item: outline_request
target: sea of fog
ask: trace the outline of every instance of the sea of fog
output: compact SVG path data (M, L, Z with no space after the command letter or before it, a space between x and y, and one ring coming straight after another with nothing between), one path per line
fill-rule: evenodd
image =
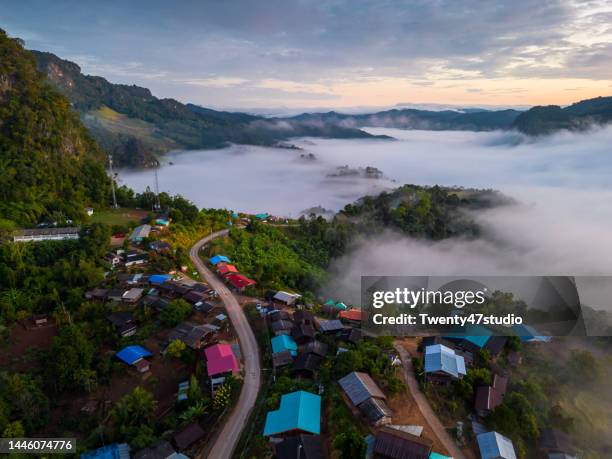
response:
M250 212L267 212L294 217L314 205L335 211L364 194L372 194L405 183L428 185L434 184L497 189L515 198L518 204L480 213L475 216L484 229L484 236L477 241L459 240L428 242L407 238L391 232L357 243L348 255L336 261L331 269L337 274L327 290L345 295L357 303L359 275L433 274L612 275L612 128L596 130L584 134L560 133L546 138L530 139L509 132L449 132L413 131L368 128L371 133L390 135L397 140L368 140L300 139L292 142L303 150L234 146L222 150L178 152L165 156L166 163L159 171L160 189L184 195L201 207L219 207ZM154 186L154 171L120 171L120 179L138 191ZM379 179L339 175L337 168L345 165L355 170L369 166L378 168L384 175ZM302 158L312 152L314 159Z

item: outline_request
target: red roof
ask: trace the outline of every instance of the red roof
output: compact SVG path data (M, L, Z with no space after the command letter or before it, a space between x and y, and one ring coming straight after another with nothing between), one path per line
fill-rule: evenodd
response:
M339 313L339 318L355 321L361 321L362 319L362 313L361 309L352 309L350 310L346 310Z
M207 363L207 371L209 376L214 376L220 374L231 372L237 372L239 369L239 365L230 345L228 344L216 344L205 349L205 355Z
M241 290L249 286L257 284L252 280L241 274L231 273L226 276L227 280L237 289Z
M234 265L225 263L226 262L221 262L223 263L218 263L217 268L219 274L224 275L232 273L238 273L237 269Z

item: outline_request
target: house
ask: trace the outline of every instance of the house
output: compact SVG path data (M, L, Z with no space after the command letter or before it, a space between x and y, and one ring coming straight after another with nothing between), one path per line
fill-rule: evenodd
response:
M320 435L321 397L317 395L304 391L296 391L296 392L285 394L281 397L280 406L278 410L268 412L265 423L263 436L277 436L292 435L304 433L308 433L316 435Z
M274 354L285 351L289 351L292 356L293 357L297 356L297 344L294 339L290 336L286 335L279 335L271 339L272 353Z
M208 328L209 327L188 322L183 322L175 327L168 335L168 343L172 342L178 339L184 343L188 347L192 349L199 349L204 345L206 338L210 335L215 333Z
M554 428L543 428L540 432L540 438L538 439L537 446L538 452L544 456L548 455L548 457L554 454L564 454L569 457L574 456L577 452L569 437L566 433Z
M370 425L377 427L388 424L392 421L392 412L385 402L384 400L376 398L370 398L360 404L358 408L360 412Z
M111 301L115 301L119 302L123 300L123 294L127 291L124 289L111 289L109 290L108 290L106 295L106 299Z
M94 209L91 207L87 207L86 206L85 211L88 216L92 216L94 213Z
M324 358L314 353L308 352L301 352L295 361L293 370L295 375L302 377L312 378L316 372L320 369L321 364Z
M222 276L233 273L238 273L238 270L235 265L226 263L227 262L221 262L216 265L217 267L217 272Z
M210 377L232 373L238 373L239 369L238 361L233 352L231 345L223 343L219 343L205 349L205 356L207 364L207 375Z
M276 459L326 459L320 436L316 435L305 435L300 435L288 437L275 445Z
M277 322L275 321L283 320L287 321L291 320L291 316L286 311L282 310L272 310L267 313L267 315L268 319L272 322Z
M149 276L145 274L141 273L136 273L129 276L130 277L126 280L126 284L130 286L147 287L149 283L148 282Z
M359 326L362 321L362 309L351 309L347 310L340 311L339 316L340 320L344 321L351 325Z
M116 354L118 358L127 364L133 366L140 372L144 372L148 371L149 367L149 362L144 358L153 355L146 349L141 346L137 345L131 345L125 347Z
M85 294L85 298L91 300L95 300L102 301L106 299L107 297L108 291L107 289L99 288L94 288L94 289L86 292Z
M141 242L145 238L149 237L151 230L151 225L147 224L143 224L135 228L132 232L128 239L132 242L135 243Z
M231 260L227 257L223 255L216 255L212 257L209 260L211 264L216 266L219 262L231 263Z
M159 312L163 311L170 303L170 301L166 299L158 297L154 297L156 298L149 306L158 312ZM148 295L147 297L144 298L148 298Z
M520 338L522 342L550 342L552 338L549 336L540 333L532 327L528 325L522 324L512 325L512 331Z
M348 307L345 303L341 302L339 302L334 305L337 310L343 311L348 309Z
M122 294L122 301L126 303L132 304L136 303L142 298L144 290L143 288L132 288Z
M291 321L283 320L279 320L271 323L271 327L275 335L277 336L285 334L290 334L291 330L294 326L294 325Z
M148 253L135 250L130 250L123 253L124 266L128 267L143 264L148 261Z
M117 311L106 317L114 326L122 338L123 337L133 336L137 332L136 322L133 313L128 311Z
M332 319L334 320L323 320L319 321L318 325L321 332L325 334L332 334L337 333L343 330L344 326L340 320Z
M225 276L225 278L236 290L241 291L248 287L252 286L256 284L256 282L252 280L241 274L234 273L230 273Z
M328 348L327 344L317 340L315 340L306 344L303 349L303 353L312 353L317 355L321 357L325 357L327 353Z
M183 296L183 299L190 303L194 305L198 303L203 302L206 300L207 296L204 292L193 290L192 290L188 292Z
M432 449L433 444L431 440L416 436L409 433L387 427L383 427L377 434L374 450L375 457L390 459L429 459Z
M79 235L80 229L76 227L68 227L66 228L48 228L26 229L15 231L13 234L13 242L35 242L49 240L75 240L79 239Z
M172 279L172 276L168 274L155 274L149 276L148 280L150 284L158 286Z
M425 347L425 360L424 364L426 377L429 380L436 382L447 382L451 379L461 378L467 374L465 365L465 361L463 357L456 354L454 350L440 344Z
M156 226L167 227L170 225L170 221L168 218L160 217L155 219L154 223Z
M304 310L298 310L293 313L293 319L296 324L304 324L313 326L315 321L314 316L311 312Z
M126 443L119 444L115 443L113 444L107 445L92 451L81 453L80 458L83 459L130 459L130 448L128 444Z
M511 440L502 435L494 431L479 434L476 438L480 451L481 459L516 459L516 456L513 444Z
M353 404L353 405L358 406L365 401L371 398L386 399L386 397L382 391L373 380L369 374L361 372L352 372L337 381L341 387Z
M290 351L286 350L273 354L272 356L273 368L279 368L293 364L293 357Z
M355 345L359 343L363 338L363 334L361 329L357 328L345 328L336 335L336 339L340 341L344 341Z
M493 377L492 385L488 386L479 386L476 391L475 404L475 410L478 415L484 417L486 416L498 406L502 403L505 394L507 389L508 379L495 373Z
M189 285L184 284L180 282L170 280L163 283L157 287L160 292L161 293L171 298L176 298L183 297L194 288Z
M179 451L183 451L187 449L203 438L205 436L205 432L197 422L192 422L187 425L178 431L173 435L172 440L175 446Z
M295 341L297 343L301 345L313 340L315 335L315 331L312 325L302 323L294 325L291 331L291 336Z
M302 296L298 294L295 294L283 291L279 291L274 294L273 299L273 300L284 304L289 306L294 304L296 300L300 298Z
M155 240L157 241L152 241L149 245L149 249L158 253L161 253L170 251L172 247L171 246L168 242L159 240Z
M133 459L179 459L186 456L180 454L175 451L171 444L167 441L162 439L163 440L159 440L152 445L140 450L133 455Z
M463 327L463 328L461 333L453 334L443 337L454 342L456 347L465 351L475 354L486 346L487 343L493 334L492 331L479 325L470 325Z
M201 301L194 304L194 309L201 312L206 313L207 313L213 310L215 306L209 302Z

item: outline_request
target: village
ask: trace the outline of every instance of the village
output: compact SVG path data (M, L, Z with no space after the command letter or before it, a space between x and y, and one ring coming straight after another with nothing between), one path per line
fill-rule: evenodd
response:
M317 304L304 302L299 292L267 291L260 297L254 295L256 282L239 272L239 260L233 260L221 253L208 253L207 266L230 290L245 313L261 347L263 382L239 446L256 457L273 456L282 459L313 459L341 457L440 459L450 458L517 459L514 444L508 437L486 427L487 416L502 403L515 367L521 364L520 345L543 345L551 339L526 326L516 326L514 339L495 335L483 327L473 327L460 336L390 339L365 336L360 325L366 318L361 309L330 298ZM151 391L157 401L155 416L159 420L169 416L179 419L166 434L152 445L133 452L127 443L116 443L82 454L81 458L162 458L205 457L238 398L244 372L243 349L218 292L187 265L168 272L159 269L160 258L174 250L164 237L171 223L167 215L161 214L126 233L113 233L111 243L113 250L104 257L110 269L101 285L86 292L85 299L106 305L107 319L115 336L114 365L123 365L107 388L73 400L73 410L91 415L107 412L120 398L141 387ZM436 397L448 392L453 383L467 377L471 369L489 375L469 381L467 399L472 400L472 410L463 421L454 421L447 411L442 415L431 409ZM555 428L541 431L537 452L542 459L570 459L577 453L565 433ZM75 230L56 228L19 233L18 238L74 238ZM46 327L48 317L32 317L34 327ZM265 222L276 222L266 213L250 217Z

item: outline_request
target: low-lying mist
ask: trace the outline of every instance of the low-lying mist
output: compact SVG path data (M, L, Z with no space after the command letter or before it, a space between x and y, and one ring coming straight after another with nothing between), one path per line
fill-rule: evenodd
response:
M334 280L325 288L325 293L358 303L359 279L361 275L457 274L612 275L612 233L609 228L612 217L612 127L579 134L565 132L532 140L514 132L435 132L372 128L368 132L390 135L397 140L375 140L299 139L293 142L302 150L239 146L213 151L179 152L166 157L175 164L163 167L159 173L160 189L183 194L201 206L296 216L314 205L335 211L364 194L372 194L405 183L497 189L514 198L518 203L474 214L483 229L483 237L477 240L420 241L390 232L356 243L352 251L333 263ZM153 184L153 172L123 172L120 177L139 191ZM382 170L383 177L367 177L361 173L367 165ZM337 167L347 165L355 174L339 174Z

